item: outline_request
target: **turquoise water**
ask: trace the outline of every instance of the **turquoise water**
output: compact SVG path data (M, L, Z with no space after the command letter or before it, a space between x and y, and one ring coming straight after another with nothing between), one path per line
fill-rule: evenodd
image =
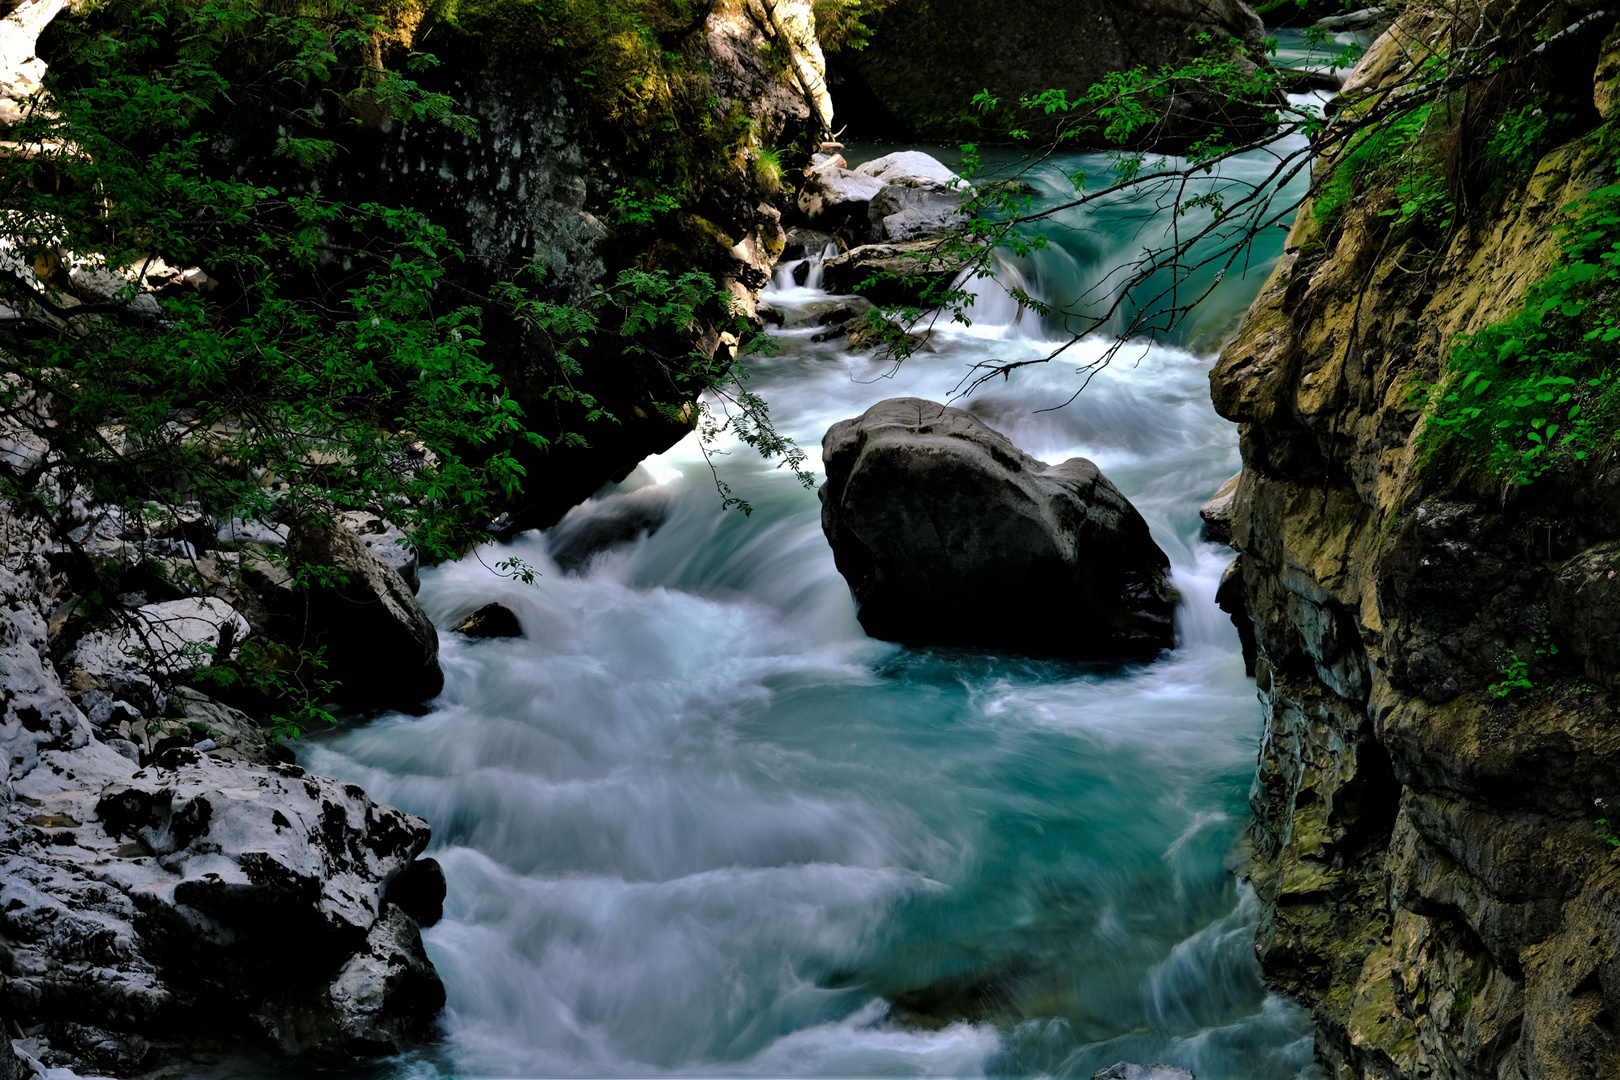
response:
M1070 407L1042 412L1070 395L1075 368L1106 348L1096 340L962 402L1040 458L1092 457L1147 517L1184 597L1176 649L1153 664L1125 667L1036 662L988 653L905 649L866 638L820 531L817 497L739 446L711 461L755 513L722 512L705 457L690 439L576 510L556 529L483 554L485 563L517 555L543 571L532 587L496 578L473 559L423 573L422 599L441 629L495 599L519 614L523 639L476 642L444 634L445 692L425 717L387 716L307 744L306 766L364 784L373 796L427 817L450 885L445 919L424 936L449 993L442 1047L390 1065L392 1076L1085 1076L1120 1059L1181 1064L1203 1080L1315 1078L1307 1016L1261 988L1252 944L1258 905L1229 869L1243 828L1262 719L1233 628L1212 602L1229 550L1197 540L1197 508L1239 464L1236 429L1213 414L1206 389L1212 342L1231 328L1281 246L1280 230L1181 337L1133 345ZM810 330L780 332L780 353L751 366L783 429L814 449L828 425L897 394L945 399L975 361L1046 355L1059 330L986 293L974 329L947 328L902 367L809 340ZM1129 206L1065 219L1053 249L1011 267L1037 294L1062 301L1089 287L1140 240L1143 224ZM585 524L651 513L663 525L566 572L550 556ZM769 299L788 312L823 297L813 289L775 286Z

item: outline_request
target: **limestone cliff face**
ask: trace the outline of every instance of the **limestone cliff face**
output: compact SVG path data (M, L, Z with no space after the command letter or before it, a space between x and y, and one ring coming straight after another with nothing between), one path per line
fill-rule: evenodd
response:
M1371 210L1352 209L1340 230L1317 236L1310 209L1302 210L1284 258L1210 376L1217 409L1241 425L1244 468L1235 501L1234 545L1241 550L1234 618L1250 623L1267 728L1253 794L1253 882L1266 907L1257 943L1268 981L1314 1009L1320 1053L1338 1078L1620 1077L1620 857L1603 839L1594 800L1620 794L1620 657L1612 636L1620 610L1620 464L1613 455L1525 487L1488 492L1419 470L1412 440L1421 416L1408 397L1414 379L1433 383L1453 338L1507 316L1556 252L1553 227L1566 203L1612 178L1612 155L1598 152L1596 130L1548 152L1525 185L1434 251L1399 240ZM1407 17L1371 50L1357 76L1365 87L1401 67L1401 52L1424 28ZM1534 692L1503 699L1488 691L1512 654L1529 660ZM1593 123L1613 95L1599 81Z
M834 58L834 92L838 107L837 124L861 138L1006 139L1010 127L1038 130L1050 123L1041 112L1018 112L1013 106L1020 98L1059 88L1075 97L1114 72L1182 64L1213 50L1225 51L1234 40L1257 55L1265 26L1242 0L1036 0L1010 7L992 0L893 0L866 15L873 37L863 49L840 51ZM1166 103L1166 126L1156 135L1183 142L1205 136L1214 124L1244 121L1221 114L1224 101L1189 93ZM981 114L971 100L985 89L1003 100L1005 106L989 115Z
M775 199L780 180L775 154L805 156L826 135L832 114L811 0L725 0L688 8L671 0L613 0L544 12L521 0L470 0L454 5L404 4L382 49L391 63L475 121L470 133L436 119L406 122L358 104L322 137L339 133L344 149L315 179L322 195L356 204L374 202L414 208L445 229L468 257L453 272L457 301L483 309L484 351L537 432L555 443L545 453L516 447L529 473L523 499L509 508L523 525L548 525L599 488L685 436L691 425L668 419L689 403L690 390L676 386L665 366L625 350L609 319L587 347L569 346L582 371L563 377L552 337L505 315L490 299L490 285L504 279L534 283L530 268L541 269L540 296L553 303L585 305L622 270L703 271L728 290L749 314L785 242ZM246 114L219 118L226 135L211 143L216 168L294 191L312 184L310 171L275 153L276 130ZM713 326L658 343L669 359L731 347ZM614 418L588 421L592 407L554 392L565 381ZM434 55L437 65L412 71L407 50ZM331 121L332 105L311 99L309 114Z
M720 0L700 23L678 24L675 4L648 6L666 18L646 28L675 61L650 59L644 40L610 41L581 56L553 42L546 24L528 5L495 3L455 24L423 20L412 45L440 58L428 84L447 93L478 121L475 136L464 136L439 123L381 124L357 143L337 183L357 199L382 196L422 210L451 230L473 259L472 289L535 261L543 267L551 299L578 304L625 267L708 272L750 313L785 242L769 170L758 167L762 154L797 143L812 146L828 129L832 113L810 0ZM661 367L625 354L604 331L584 362L582 388L618 420L585 425L582 408L561 408L547 391L559 381L550 339L497 317L485 320L489 354L539 432L578 431L588 447L559 446L530 460L525 524L546 524L648 455L664 451L691 429L667 419L659 406L686 404ZM680 209L656 214L649 224L628 224L619 210L626 196L650 201L661 193L677 197ZM707 353L722 347L715 330L701 328L673 354L695 347Z

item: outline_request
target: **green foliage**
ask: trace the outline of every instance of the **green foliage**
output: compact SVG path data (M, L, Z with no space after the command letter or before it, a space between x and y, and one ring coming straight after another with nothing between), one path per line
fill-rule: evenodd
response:
M297 739L314 727L336 723L336 716L323 704L341 684L321 674L328 668L324 646L313 650L297 648L260 637L250 637L227 658L197 669L190 677L196 684L239 696L245 691L266 704L264 726L267 737L273 742Z
M1595 798L1594 803L1603 815L1595 821L1600 839L1612 847L1620 847L1620 836L1616 835L1609 819L1610 810L1605 799Z
M1573 466L1612 440L1618 394L1614 372L1620 357L1620 314L1613 301L1620 278L1620 184L1601 187L1567 208L1560 257L1546 277L1529 290L1522 308L1513 316L1456 341L1442 383L1430 391L1432 414L1418 444L1428 462L1451 461L1480 469L1486 476L1525 486L1555 468Z
M1522 182L1551 144L1557 132L1568 125L1574 118L1573 113L1556 109L1550 94L1534 94L1530 100L1502 117L1487 143L1481 156L1482 167L1504 185Z
M773 149L761 149L754 158L753 169L755 182L761 191L773 195L781 190L784 171L781 153Z
M1532 692L1535 686L1529 677L1528 664L1515 653L1510 653L1510 658L1499 670L1502 680L1492 684L1486 688L1496 698L1506 698L1519 694Z
M123 513L123 537L137 553L169 542L179 521L318 521L350 508L374 508L404 529L427 560L453 557L477 541L501 506L518 500L533 452L586 442L584 431L539 435L485 356L485 323L495 314L550 340L556 355L538 399L567 406L588 425L616 422L580 384L588 349L609 343L661 366L675 395L689 399L711 390L743 403L749 441L800 469L802 454L772 430L764 403L742 393L736 359L690 352L705 327L739 328L731 297L705 274L630 270L578 306L547 300L538 264L477 291L464 274L464 254L444 229L409 207L323 198L309 172L341 154L341 123L382 115L469 132L471 122L406 75L430 68L432 57L404 53L405 73L377 66L384 17L348 0L299 7L294 15L256 0L153 0L102 8L56 27L47 91L13 128L0 157L0 432L25 450L0 459L0 500L45 526L61 546L74 593L105 608L148 563L92 556L73 532L85 501ZM254 637L202 677L270 701L278 732L291 735L331 717L322 704L335 688L319 652ZM638 198L621 188L621 224L636 228L676 209L675 197L655 187ZM211 586L193 561L158 575L181 593L207 593ZM329 567L287 565L298 589L336 587ZM270 160L288 181L271 185L254 178ZM532 581L532 569L510 561L501 572Z
M653 190L644 195L623 187L617 188L611 201L618 225L641 229L651 227L658 217L680 209L680 200L667 191Z
M1012 110L999 98L983 90L972 99L973 107L986 119L1001 114L999 123L1016 142L1030 139L1034 130L1045 132L1056 145L1084 145L1135 146L1156 139L1165 122L1165 103L1188 94L1230 115L1237 126L1265 127L1278 122L1270 103L1278 96L1279 76L1272 68L1250 62L1243 42L1234 38L1218 47L1207 33L1200 41L1209 51L1179 66L1163 65L1157 70L1140 67L1111 73L1082 93L1072 95L1060 88L1022 97ZM1188 154L1196 166L1231 144L1233 132L1218 128L1209 131ZM1122 168L1141 168L1145 154L1122 154Z
M1318 223L1328 228L1339 220L1357 193L1373 183L1389 185L1395 192L1394 206L1381 212L1386 216L1397 217L1396 225L1416 221L1448 229L1455 211L1443 183L1424 144L1433 105L1424 104L1400 114L1384 124L1359 132L1333 161L1328 176L1315 193L1312 207Z
M998 275L998 251L1021 257L1046 245L1041 225L1066 211L1123 200L1169 208L1188 225L1164 230L1167 246L1145 245L1141 258L1060 314L1017 287L1008 291L1020 307L1043 316L1062 314L1075 339L1104 328L1119 341L1172 327L1218 285L1228 270L1244 266L1251 239L1292 211L1274 206L1279 189L1308 166L1305 150L1279 162L1273 176L1257 184L1225 175L1221 167L1237 155L1272 143L1279 125L1312 139L1325 134L1330 126L1315 104L1291 102L1284 92L1286 75L1249 57L1241 40L1217 42L1207 33L1199 40L1205 52L1182 65L1114 72L1078 96L1053 88L1010 104L986 88L970 101L987 128L1004 127L1014 139L1042 142L1030 160L1049 161L1051 152L1102 143L1110 147L1106 169L1078 169L1068 177L1075 194L1070 202L1034 210L1029 190L1015 180L974 184L982 162L976 144L963 145L963 174L971 187L964 209L967 222L926 249L908 253L917 270L892 274L921 299L916 306L893 306L882 311L876 334L897 359L906 357L922 339L913 330L920 322L940 316L967 323L978 284ZM1165 130L1167 101L1192 99L1223 118L1223 124L1206 125L1196 140ZM958 390L963 393L1028 364L1044 363L1065 353L1061 346L1042 359L981 364ZM1145 149L1166 139L1183 143L1180 160ZM1081 369L1081 386L1113 356L1112 350ZM1356 50L1346 48L1330 59L1345 64ZM960 271L954 284L944 280L953 266Z
M812 10L818 39L824 51L830 53L862 50L871 39L873 30L865 22L865 17L892 4L896 0L812 0Z

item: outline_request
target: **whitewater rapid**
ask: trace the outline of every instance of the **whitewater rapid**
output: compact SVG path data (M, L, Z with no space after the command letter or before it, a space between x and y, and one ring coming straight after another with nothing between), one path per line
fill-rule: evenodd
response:
M1261 711L1232 626L1212 600L1231 550L1199 539L1197 509L1239 465L1237 434L1209 405L1207 343L1241 311L1267 269L1229 285L1187 344L1133 344L1071 405L1074 370L1107 347L1100 339L960 402L1038 458L1091 457L1139 509L1170 559L1181 596L1176 649L1150 665L1059 664L970 651L910 650L866 638L821 532L817 495L743 446L721 443L706 458L694 435L573 511L558 527L423 573L422 601L440 629L447 688L425 716L387 715L305 741L300 762L428 819L449 884L445 918L423 937L448 990L444 1044L389 1064L388 1076L1083 1076L1119 1060L1174 1062L1209 1080L1317 1078L1306 1014L1262 989L1252 947L1259 904L1232 874L1261 732ZM779 332L776 355L750 360L751 383L818 472L822 432L887 396L949 398L973 362L1043 355L1060 329L986 293L971 328L944 327L904 365L810 339L816 328ZM1069 225L1069 239L1005 271L1048 296L1072 292L1130 240L1099 215ZM476 642L443 631L492 600L517 613L524 637ZM578 564L577 537L604 521L647 521L655 526ZM781 274L765 299L788 314L826 298L813 272L802 288ZM485 566L517 556L541 571L532 586L494 576ZM755 512L722 510L710 464Z

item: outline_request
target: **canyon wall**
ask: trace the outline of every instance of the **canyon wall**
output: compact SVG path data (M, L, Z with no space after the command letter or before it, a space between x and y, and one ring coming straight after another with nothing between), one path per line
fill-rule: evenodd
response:
M1281 261L1210 376L1218 411L1240 424L1244 467L1236 495L1233 544L1242 552L1222 599L1247 635L1267 720L1253 801L1251 878L1265 908L1257 944L1267 982L1313 1009L1320 1053L1336 1080L1355 1078L1570 1078L1620 1076L1620 865L1595 802L1620 794L1620 655L1613 642L1620 615L1620 461L1609 443L1589 460L1521 487L1445 472L1421 455L1422 387L1436 383L1455 337L1510 316L1557 255L1563 207L1613 178L1614 40L1603 30L1589 30L1559 58L1562 76L1588 86L1583 131L1542 155L1527 178L1436 242L1396 231L1376 200L1353 203L1330 230L1302 208ZM1364 57L1351 88L1374 89L1424 55L1440 18L1412 9ZM1501 689L1514 660L1522 661L1529 688Z

